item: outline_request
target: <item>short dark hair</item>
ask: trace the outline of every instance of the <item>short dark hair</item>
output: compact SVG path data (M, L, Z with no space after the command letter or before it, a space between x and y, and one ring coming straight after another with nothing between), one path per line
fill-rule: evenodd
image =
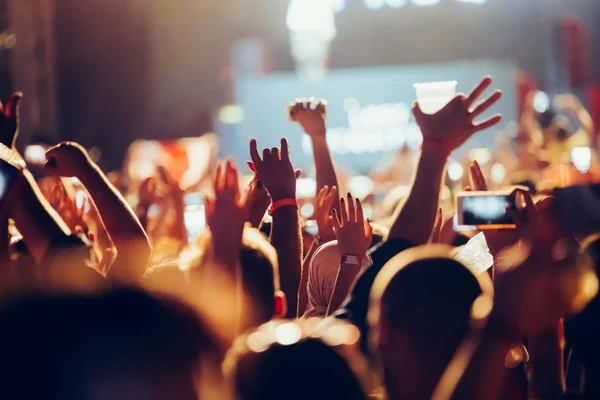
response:
M302 321L274 321L257 328L238 338L226 358L224 365L225 374L240 400L272 400L284 398L290 400L304 400L308 398L315 400L341 399L350 400L366 400L369 388L372 383L365 360L358 353L348 356L340 349L343 345L325 341L314 329L304 329L295 343L283 344L277 341L277 330L284 325L300 330L315 322L310 320ZM359 333L356 328L339 321L333 321L332 326L347 326ZM256 335L260 335L258 340L263 348L253 349L250 343L254 344ZM310 384L298 384L298 379L302 375ZM346 351L351 351L351 345Z
M436 351L443 351L449 358L453 355L470 328L471 310L473 303L483 292L480 282L465 266L449 257L445 246L422 246L407 250L394 258L386 264L377 278L371 295L379 298L372 303L379 308L377 318L385 318L386 323L393 328L400 328L418 343L429 347L432 336L439 345ZM435 249L436 247L444 248L443 252Z

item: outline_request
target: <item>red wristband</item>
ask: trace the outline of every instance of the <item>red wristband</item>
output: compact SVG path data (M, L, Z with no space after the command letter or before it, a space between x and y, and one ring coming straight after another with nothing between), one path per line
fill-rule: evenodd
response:
M282 207L291 206L298 208L298 204L296 199L288 198L286 199L282 199L272 203L268 210L268 215L272 215L274 211Z

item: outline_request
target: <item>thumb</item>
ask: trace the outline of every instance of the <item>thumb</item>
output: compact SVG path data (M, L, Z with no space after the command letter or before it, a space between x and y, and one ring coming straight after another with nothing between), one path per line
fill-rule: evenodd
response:
M371 225L369 219L366 219L364 223L365 227L365 233L367 239L372 240L372 238L373 230Z
M296 179L300 178L302 175L303 171L300 169L296 169L295 171L295 175Z
M415 118L418 122L424 115L424 114L420 107L419 103L416 100L414 103L413 101L412 111Z

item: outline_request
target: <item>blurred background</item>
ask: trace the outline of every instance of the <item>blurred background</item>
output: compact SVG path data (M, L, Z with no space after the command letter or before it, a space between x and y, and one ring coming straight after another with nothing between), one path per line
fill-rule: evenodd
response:
M594 0L349 0L319 0L0 0L0 95L6 97L13 89L25 92L20 147L38 141L75 140L96 150L102 166L108 170L120 168L130 145L137 139L169 141L215 132L219 141L219 154L232 154L239 163L247 159L247 138L257 136L260 145L274 145L283 134L290 137L292 147L304 149L293 153L297 167L310 165L311 155L298 127L285 122L285 105L297 96L320 96L330 101L328 122L332 152L341 166L365 174L374 169L384 154L406 145L418 146L418 135L410 111L415 82L456 79L459 91L468 91L484 74L491 74L505 95L499 107L507 122L516 120L527 93L536 88L551 94L574 92L600 124L600 1ZM485 132L464 148L495 147L494 132Z

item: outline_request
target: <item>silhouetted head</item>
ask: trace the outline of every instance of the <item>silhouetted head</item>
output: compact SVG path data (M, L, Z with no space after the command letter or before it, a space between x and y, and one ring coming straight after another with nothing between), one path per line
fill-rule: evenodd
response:
M373 383L368 373L367 364L358 352L354 350L360 334L357 328L349 324L334 320L324 326L320 320L310 319L302 322L282 321L272 321L238 338L226 358L224 365L225 374L238 400L273 400L277 399L298 400L328 400L332 399L365 400Z
M473 302L482 294L482 282L460 263L450 258L451 248L444 246L422 246L404 251L387 263L377 277L373 286L368 319L371 328L369 340L382 367L388 390L392 397L429 397L443 372L470 329Z

